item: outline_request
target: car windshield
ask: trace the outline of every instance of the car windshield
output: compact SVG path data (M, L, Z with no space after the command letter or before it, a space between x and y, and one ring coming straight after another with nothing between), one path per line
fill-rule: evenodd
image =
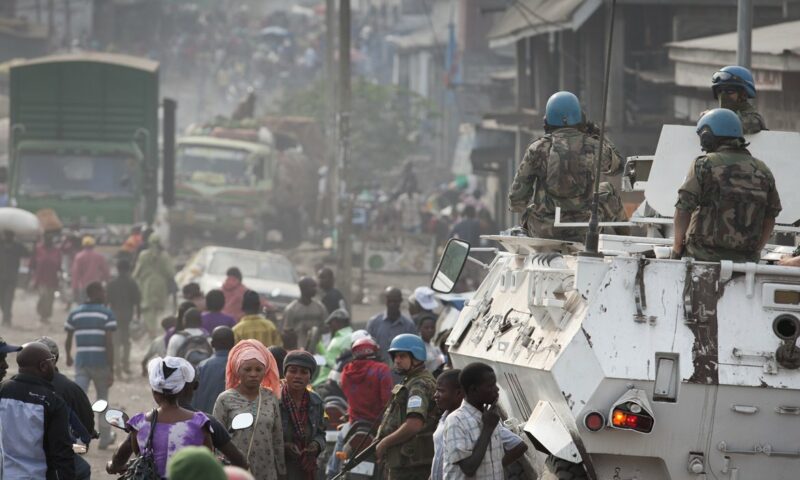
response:
M177 179L184 181L223 185L251 185L252 177L247 161L249 153L245 150L215 147L191 145L183 145L178 148L176 167Z
M19 195L60 195L64 197L74 196L109 197L133 197L135 192L134 176L136 163L135 159L128 157L105 155L86 155L25 152L19 154Z
M293 266L287 260L270 256L234 252L218 251L213 254L208 271L209 274L216 275L224 275L229 268L234 267L238 267L245 278L252 278L292 283L297 281L295 272Z

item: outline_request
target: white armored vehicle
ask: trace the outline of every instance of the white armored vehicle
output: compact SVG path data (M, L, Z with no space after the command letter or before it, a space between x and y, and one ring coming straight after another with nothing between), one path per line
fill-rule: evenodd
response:
M580 255L581 245L519 236L490 236L504 247L489 265L487 276L463 310L447 341L454 365L458 367L480 360L495 368L507 426L529 440L535 449L548 455L546 466L557 479L648 480L786 480L800 478L800 350L796 345L800 332L800 268L750 263L669 260L670 238L600 235L600 256ZM647 225L670 224L678 189L693 158L701 153L693 127L664 126L646 187L640 182L654 217L633 219L635 223ZM800 133L764 132L750 137L752 153L771 167L785 208L776 222L788 226L800 218L800 193L795 186ZM451 239L433 279L433 289L449 292L469 258L469 244ZM768 246L764 259L779 257L780 249Z

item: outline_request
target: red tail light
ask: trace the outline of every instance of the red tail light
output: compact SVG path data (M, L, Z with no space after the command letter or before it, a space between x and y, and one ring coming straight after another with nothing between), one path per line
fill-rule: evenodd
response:
M604 427L606 422L604 416L600 413L595 411L593 412L589 412L584 418L584 424L587 429L593 432L599 431Z
M652 430L654 422L652 417L643 412L637 414L629 411L624 410L618 407L613 410L612 415L611 422L614 427L621 429L629 429L644 433L650 433Z

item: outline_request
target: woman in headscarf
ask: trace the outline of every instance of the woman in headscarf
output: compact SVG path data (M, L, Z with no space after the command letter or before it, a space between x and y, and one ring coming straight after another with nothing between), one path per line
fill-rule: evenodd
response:
M302 480L314 480L317 468L317 458L325 445L324 407L322 399L308 388L317 368L316 360L310 353L300 350L293 350L286 355L283 365L285 379L281 385L281 413L286 459L287 478Z
M226 370L226 390L218 396L213 411L213 416L229 428L236 414L250 412L255 420L250 428L235 431L232 436L233 443L241 451L245 453L252 474L258 480L273 480L286 473L283 451L284 445L279 406L280 383L277 365L271 353L257 340L242 340L230 350Z
M153 358L148 364L148 378L157 407L154 411L140 413L131 418L126 425L132 430L127 440L120 445L107 466L108 474L121 473L125 471L125 465L132 452L138 456L147 444L153 419L153 413L157 414L151 447L158 474L165 478L167 463L173 454L188 446L204 446L211 449L212 445L209 427L209 418L202 412L193 412L179 406L178 399L182 390L193 382L195 374L194 367L185 359L167 356Z

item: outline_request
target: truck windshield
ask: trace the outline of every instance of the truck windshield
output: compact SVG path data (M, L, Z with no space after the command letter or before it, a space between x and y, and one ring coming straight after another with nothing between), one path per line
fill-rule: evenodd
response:
M178 180L223 185L250 185L252 181L247 162L249 151L226 148L191 145L185 145L178 148L176 171Z
M94 197L133 197L135 192L134 176L136 161L129 157L106 155L86 155L31 152L24 152L19 154L19 175L18 192L22 195L40 195L81 196L86 195Z

